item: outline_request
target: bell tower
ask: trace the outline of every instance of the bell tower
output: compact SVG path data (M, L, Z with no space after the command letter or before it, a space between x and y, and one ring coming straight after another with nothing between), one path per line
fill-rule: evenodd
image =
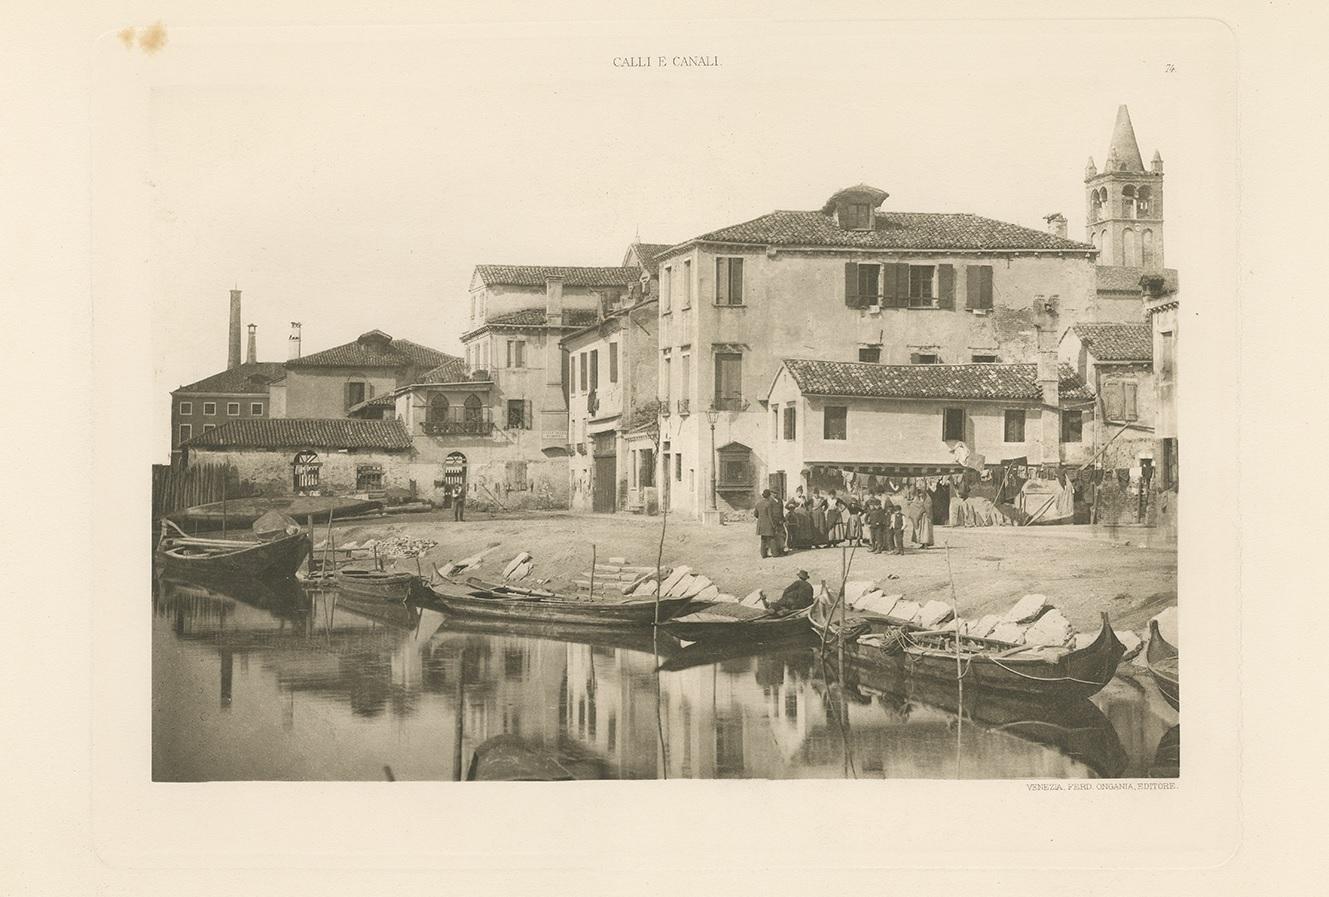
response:
M1097 170L1092 156L1087 162L1084 179L1086 187L1086 240L1100 249L1098 264L1160 270L1164 265L1163 215L1163 161L1158 151L1154 152L1149 168L1145 169L1127 107L1123 105L1118 109L1107 156L1102 171Z

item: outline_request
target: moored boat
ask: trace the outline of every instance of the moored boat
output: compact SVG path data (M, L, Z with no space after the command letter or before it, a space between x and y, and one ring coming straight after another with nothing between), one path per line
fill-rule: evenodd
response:
M338 589L344 593L351 593L366 597L373 597L393 601L404 601L411 595L412 583L418 578L413 573L344 568L336 571L335 580Z
M958 650L954 631L913 631L891 626L875 632L862 618L848 617L843 640L846 655L855 661L898 669L901 675L954 683L962 679L966 691L975 688L1041 701L1060 702L1089 697L1103 688L1112 678L1125 649L1113 631L1104 612L1099 633L1092 643L1078 650L1060 647L1015 645L971 636L961 636ZM824 601L814 605L810 620L815 630L831 641L840 640L840 630Z
M649 626L656 622L657 606L653 600L595 601L572 599L549 592L503 587L485 587L481 585L463 585L455 582L425 583L420 581L413 592L421 600L439 605L446 611L455 615L555 623L572 623L607 626ZM677 614L690 602L689 598L662 599L658 605L658 619L662 622Z
M297 532L266 540L204 539L181 535L173 537L163 533L154 555L162 568L184 575L217 576L221 575L273 579L291 578L312 549L308 534Z
M467 781L566 781L608 778L606 766L602 760L566 745L558 750L535 745L513 734L502 734L486 740L475 749L465 777Z
M1159 691L1170 706L1179 712L1179 651L1161 635L1157 620L1152 620L1150 624L1150 636L1146 652L1146 664Z
M677 616L662 624L664 630L679 639L692 642L719 640L739 640L747 642L760 642L774 640L792 633L807 631L810 607L786 614L775 613L762 607L752 607L732 602L710 602L699 607L695 605L689 607L686 615Z

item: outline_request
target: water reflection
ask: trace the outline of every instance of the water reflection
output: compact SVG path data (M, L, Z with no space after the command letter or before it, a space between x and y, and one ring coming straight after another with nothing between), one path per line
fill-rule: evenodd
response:
M555 757L573 777L632 778L842 777L1049 778L1158 774L1160 742L1176 717L1150 690L1120 680L1090 701L1051 711L966 694L963 709L946 688L889 681L871 670L844 669L805 638L753 650L656 647L650 631L547 626L532 627L450 620L431 610L285 587L251 585L210 587L162 580L154 591L153 768L157 780L260 779L457 779L465 777L477 748L495 738Z

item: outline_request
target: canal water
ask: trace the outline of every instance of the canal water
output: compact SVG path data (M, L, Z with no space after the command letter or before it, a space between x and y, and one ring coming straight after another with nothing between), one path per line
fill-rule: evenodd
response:
M755 656L654 644L650 633L589 633L584 629L522 629L446 619L436 611L287 586L214 587L160 580L153 592L153 776L156 781L259 780L450 780L464 778L477 748L500 736L540 757L553 757L580 778L1104 778L1178 775L1179 725L1142 668L1131 665L1092 700L1050 710L967 693L962 713L952 689L879 679L869 671L845 670L808 640L772 646Z

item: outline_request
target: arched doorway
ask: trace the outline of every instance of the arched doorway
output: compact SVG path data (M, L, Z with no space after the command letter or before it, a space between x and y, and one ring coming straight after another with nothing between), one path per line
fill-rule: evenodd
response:
M292 462L293 480L293 489L296 494L303 494L317 491L319 484L319 474L321 466L317 453L312 450L302 450L296 454Z
M443 482L445 493L445 507L451 507L455 490L459 485L464 493L467 485L467 458L462 452L453 452L446 456L443 466Z

